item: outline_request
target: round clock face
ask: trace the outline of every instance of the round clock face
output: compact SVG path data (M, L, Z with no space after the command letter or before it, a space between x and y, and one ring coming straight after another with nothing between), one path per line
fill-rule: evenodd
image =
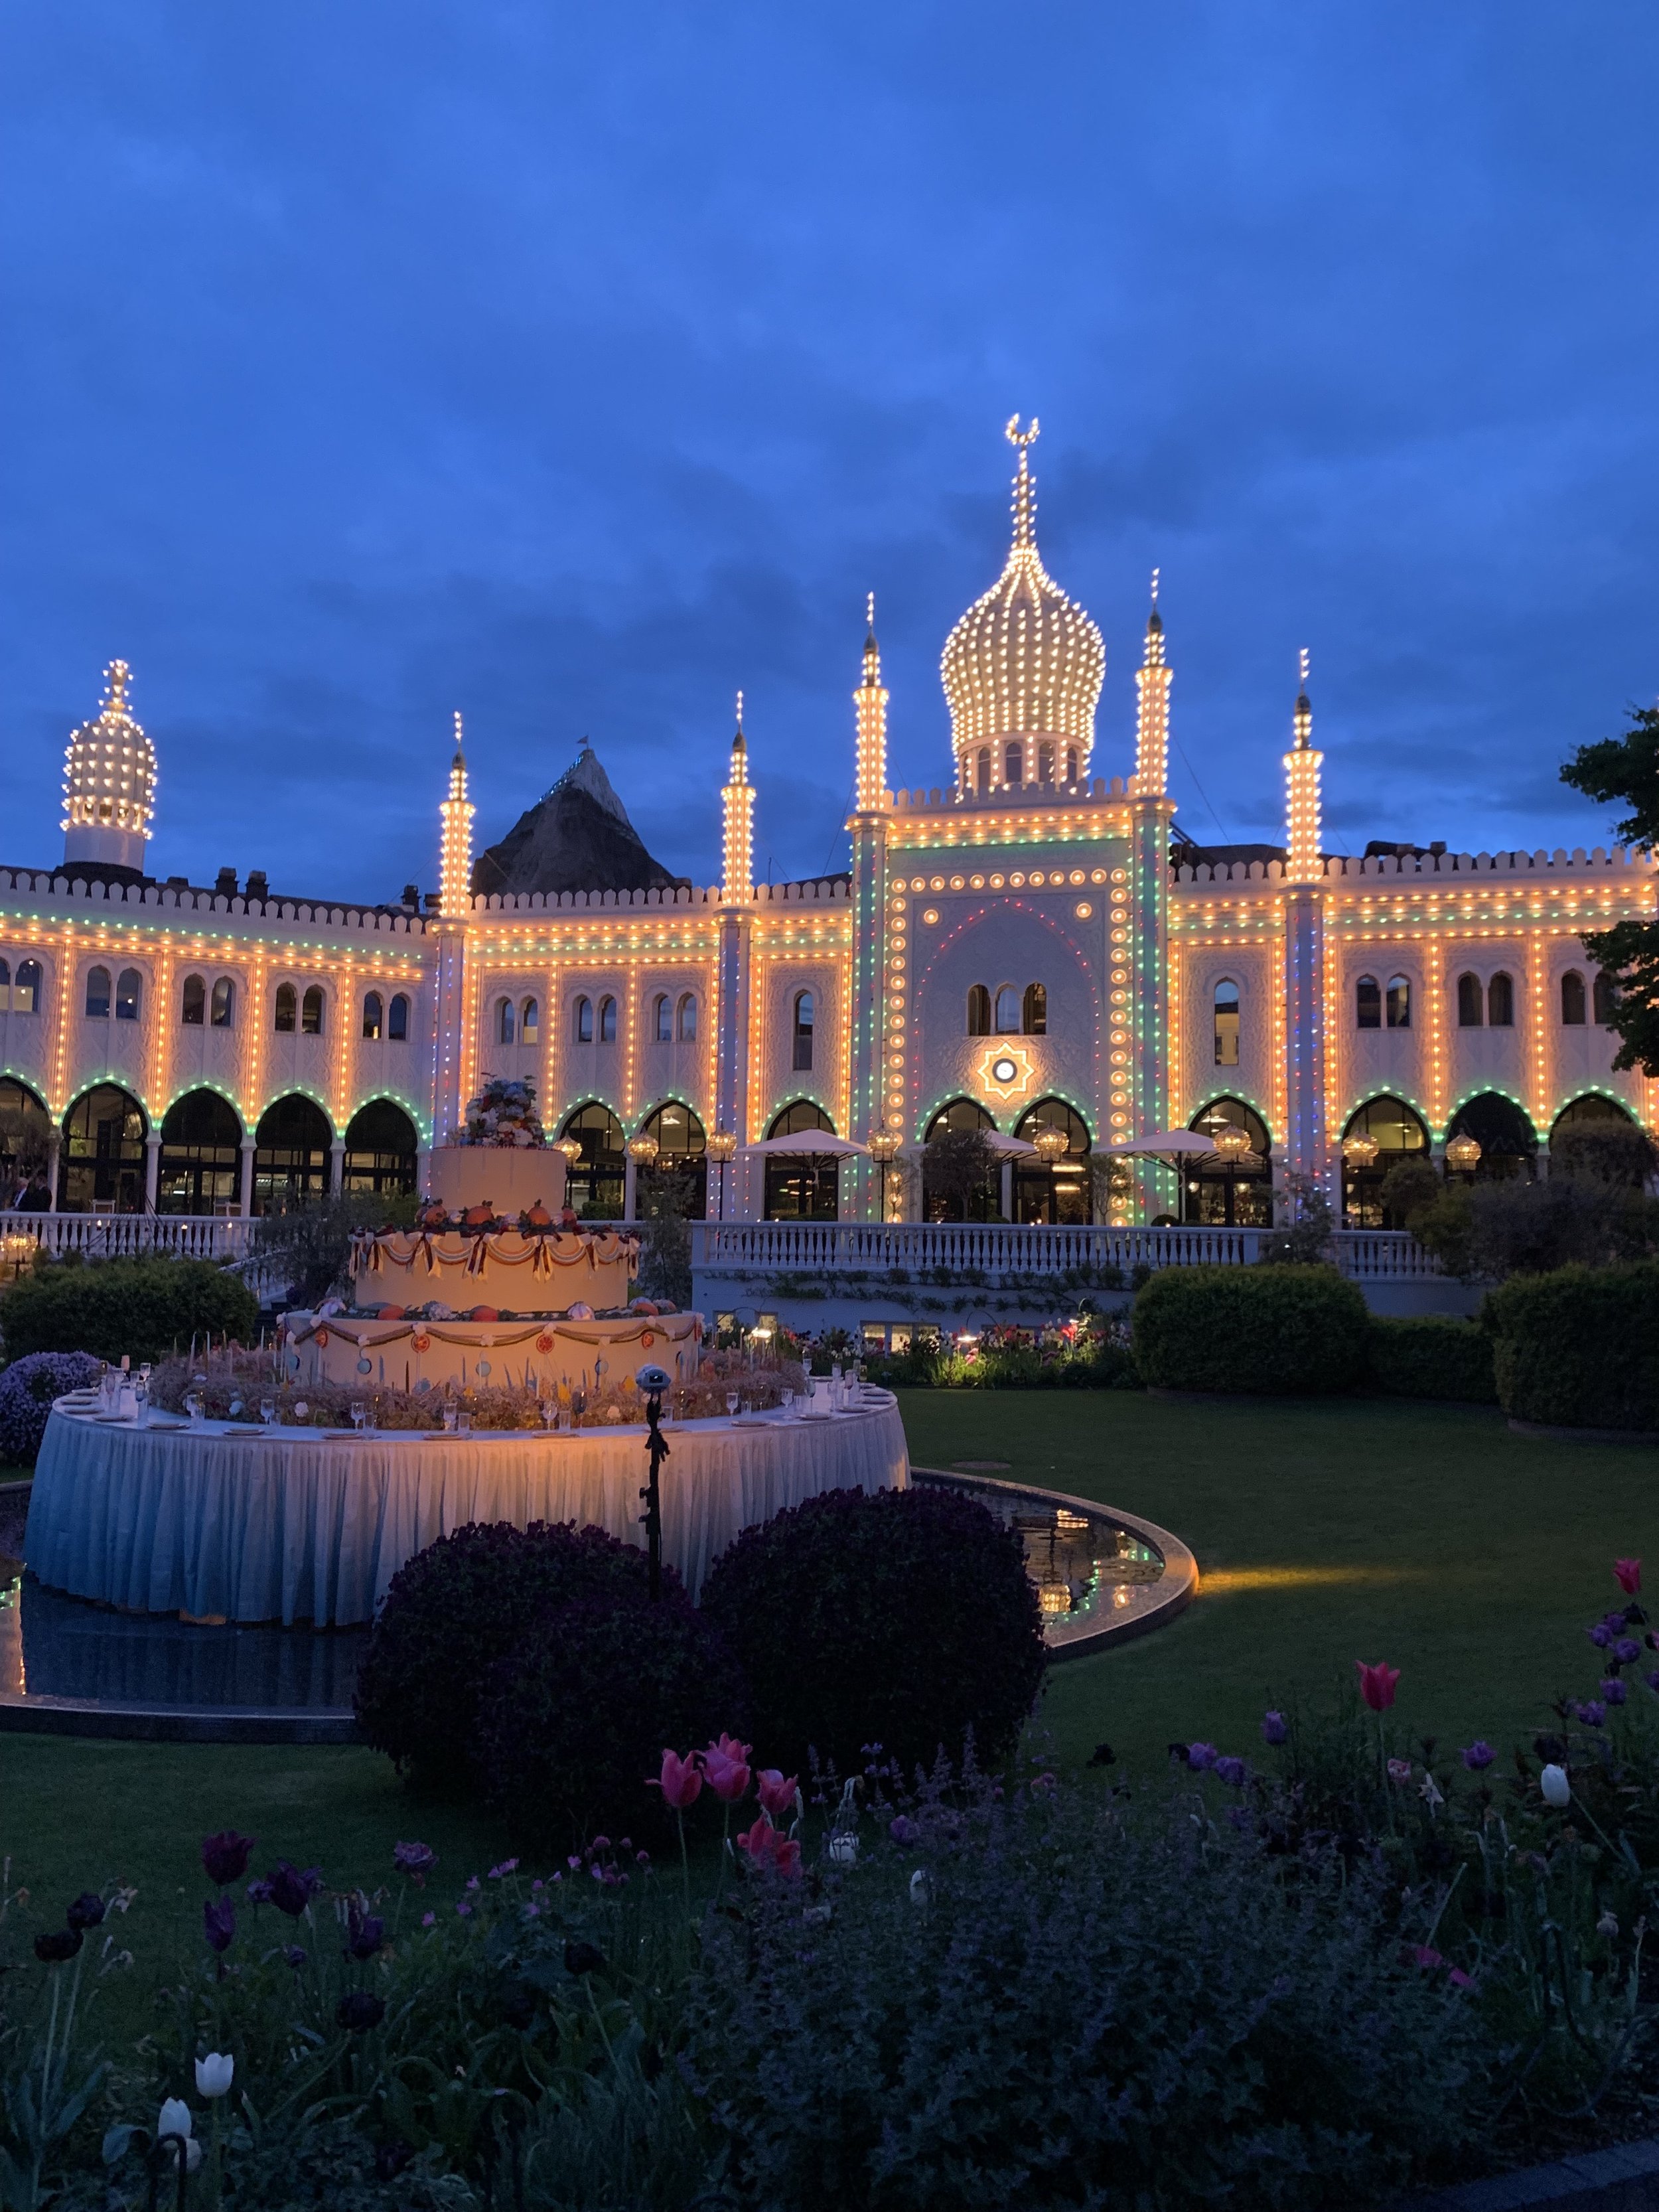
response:
M1000 1084L1011 1084L1018 1079L1018 1070L1015 1062L1005 1056L994 1062L992 1069L993 1077Z

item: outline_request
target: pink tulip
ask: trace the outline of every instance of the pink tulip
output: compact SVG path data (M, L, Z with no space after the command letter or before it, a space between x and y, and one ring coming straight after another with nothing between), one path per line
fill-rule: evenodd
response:
M768 1869L785 1877L797 1878L800 1872L800 1846L797 1840L784 1837L763 1817L757 1820L749 1832L739 1832L734 1839L738 1848L748 1853L751 1865L757 1869Z
M1638 1559L1622 1559L1614 1560L1613 1571L1618 1585L1627 1595L1634 1596L1639 1593L1641 1583L1641 1560Z
M660 1778L647 1780L647 1785L661 1788L665 1803L678 1811L683 1811L693 1803L702 1790L702 1780L695 1753L689 1753L683 1759L670 1748L664 1749ZM580 1863L573 1859L572 1865Z
M762 1770L756 1777L758 1797L763 1810L775 1822L793 1810L798 1792L798 1778L785 1778L779 1770Z
M747 1793L751 1778L748 1759L750 1747L722 1733L718 1743L712 1743L701 1756L703 1776L716 1796L727 1803L736 1802Z
M1370 1664L1356 1661L1360 1692L1364 1703L1373 1711L1380 1714L1393 1705L1401 1670L1382 1662Z

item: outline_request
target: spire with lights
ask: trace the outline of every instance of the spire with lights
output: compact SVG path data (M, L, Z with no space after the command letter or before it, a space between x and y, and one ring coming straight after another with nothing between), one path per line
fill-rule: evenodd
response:
M471 908L471 826L476 811L469 798L462 716L458 710L454 715L455 749L451 764L447 797L441 807L441 831L440 891L440 911L445 919L465 919Z
M744 696L740 690L737 696L737 726L732 746L729 775L723 793L723 869L721 897L724 903L746 903L753 896L752 857L753 786L749 782L746 743L743 728Z
M106 666L105 693L98 715L76 730L66 748L63 795L65 864L88 862L143 872L154 813L157 766L152 744L131 713L128 699L131 669L118 658Z
M1172 672L1166 663L1164 626L1158 605L1160 571L1155 568L1152 573L1151 605L1146 634L1142 664L1136 674L1138 697L1135 793L1141 798L1163 797L1168 789L1169 696Z
M855 808L860 813L878 811L884 803L886 782L886 708L890 693L882 686L879 651L874 630L874 593L869 593L867 603L867 633L864 648L862 683L853 696L857 714Z
M1321 783L1322 756L1311 744L1312 710L1307 690L1310 656L1304 647L1299 656L1300 686L1294 709L1292 749L1283 757L1286 775L1287 881L1297 884L1316 883L1322 878Z

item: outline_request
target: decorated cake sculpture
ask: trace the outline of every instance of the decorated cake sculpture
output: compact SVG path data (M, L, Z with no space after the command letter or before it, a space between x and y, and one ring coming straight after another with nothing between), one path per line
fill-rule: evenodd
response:
M566 1157L545 1141L530 1082L491 1079L468 1107L464 1131L431 1156L431 1188L422 1202L415 1227L364 1230L353 1237L350 1299L283 1317L301 1374L313 1381L365 1388L524 1383L544 1387L617 1382L647 1366L663 1366L682 1382L696 1379L702 1319L646 1298L629 1299L640 1249L637 1236L582 1224L565 1202Z

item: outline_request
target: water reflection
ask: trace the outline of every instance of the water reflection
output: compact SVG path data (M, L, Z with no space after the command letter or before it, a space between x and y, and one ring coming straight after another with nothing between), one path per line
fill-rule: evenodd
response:
M1122 1618L1156 1603L1165 1563L1152 1545L1102 1514L1081 1512L1053 1504L1037 1494L993 1488L968 1476L954 1476L940 1486L968 1491L1006 1526L1017 1528L1024 1542L1028 1575L1035 1584L1048 1634L1102 1625L1105 1617ZM918 1475L919 1483L939 1479Z

